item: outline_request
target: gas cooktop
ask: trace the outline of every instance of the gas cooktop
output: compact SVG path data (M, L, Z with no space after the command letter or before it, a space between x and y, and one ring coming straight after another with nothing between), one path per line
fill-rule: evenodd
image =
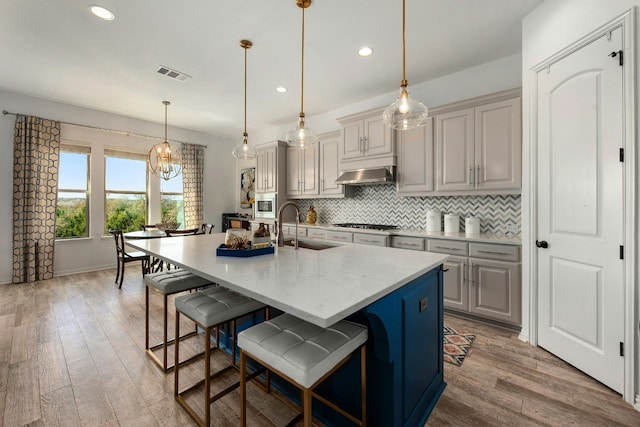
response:
M367 224L359 223L336 223L338 224L331 224L336 227L355 228L360 229L383 230L388 230L395 229L398 227L394 225Z

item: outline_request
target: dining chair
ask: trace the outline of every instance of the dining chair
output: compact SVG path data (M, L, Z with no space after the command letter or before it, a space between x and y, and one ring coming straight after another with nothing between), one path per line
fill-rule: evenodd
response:
M125 264L127 263L140 261L141 263L142 274L143 278L150 268L150 256L142 252L137 251L135 252L127 252L125 249L123 234L121 230L110 229L109 233L114 236L117 256L117 272L115 281L118 285L118 288L121 289L123 281L125 269Z
M176 230L164 230L168 237L175 236L188 235L192 235L199 234L200 228L190 228L192 229Z
M214 224L204 223L202 225L199 233L202 234L212 234L213 230L215 226Z

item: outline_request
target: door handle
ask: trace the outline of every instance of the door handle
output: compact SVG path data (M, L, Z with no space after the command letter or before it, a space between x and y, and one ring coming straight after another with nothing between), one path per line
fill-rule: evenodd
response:
M539 248L543 248L545 249L549 247L548 242L543 240L544 241L540 241L536 240L536 246Z

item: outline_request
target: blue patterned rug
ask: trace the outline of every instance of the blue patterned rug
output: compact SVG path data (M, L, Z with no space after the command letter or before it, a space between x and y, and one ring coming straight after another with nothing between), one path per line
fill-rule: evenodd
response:
M463 331L459 331L451 327L444 326L443 333L444 357L444 361L457 366L461 366L470 349L471 346L476 336Z

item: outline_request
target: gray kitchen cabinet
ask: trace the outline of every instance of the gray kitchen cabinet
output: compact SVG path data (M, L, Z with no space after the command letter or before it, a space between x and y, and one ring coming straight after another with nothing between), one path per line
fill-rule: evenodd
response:
M353 232L333 231L327 230L326 235L326 240L331 241L351 243L353 242Z
M370 245L377 246L389 246L389 242L390 236L384 235L380 235L365 233L353 233L353 243Z
M470 284L469 301L469 313L516 325L521 325L521 269L519 263L470 258L469 280Z
M320 184L319 193L321 197L344 197L345 193L345 189L343 185L336 184L335 182L340 173L340 132L334 132L329 134L320 135L319 150L320 148L319 160L320 164L319 168Z
M462 311L469 311L469 292L467 276L467 271L469 267L469 262L467 257L450 256L443 264L444 273L443 290L443 295L445 306L451 308Z
M418 195L434 191L433 154L433 118L429 117L425 125L413 129L401 131L396 131L397 168L398 172L397 177L397 194L403 196Z
M521 278L520 247L518 246L429 238L427 242L427 251L452 254L444 263L444 304L445 308L475 315L515 325L521 325Z
M287 147L287 195L291 198L298 198L317 195L319 194L319 186L318 171L319 161L318 157L320 151L318 145L303 149Z
M391 236L391 246L397 248L423 251L425 248L425 239L420 237L398 236Z
M385 125L382 119L382 114L385 109L376 109L338 119L342 127L342 142L341 161L358 160L369 158L394 155L393 135L391 129Z
M255 192L259 193L276 192L280 192L285 195L286 181L286 143L282 141L276 141L276 142L264 144L256 147Z
M521 99L520 96L488 102L490 98L471 106L441 113L435 116L435 189L438 194L482 194L519 193L521 186Z

